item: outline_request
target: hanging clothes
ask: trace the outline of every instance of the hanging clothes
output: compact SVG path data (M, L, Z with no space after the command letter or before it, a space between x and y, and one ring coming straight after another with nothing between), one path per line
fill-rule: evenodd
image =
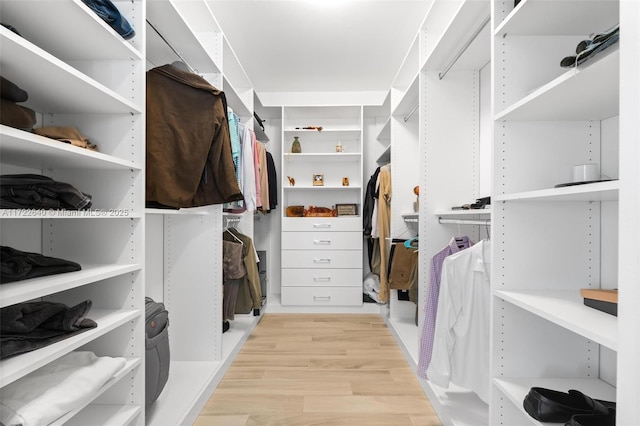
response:
M420 336L420 344L418 368L418 374L421 378L428 379L426 371L432 356L435 327L439 296L441 284L442 268L445 259L449 256L473 245L467 236L452 238L447 245L435 254L430 260L430 278L427 290L423 325Z
M440 298L439 297L432 358L427 370L427 375L434 384L446 388L452 383L474 391L482 401L488 403L490 390L490 283L491 241L483 240L466 250L461 251L446 258L443 264Z
M245 166L242 160L242 150L240 128L241 123L238 116L233 112L232 108L228 107L227 110L231 148L231 154L234 165L236 179L239 188L243 189L243 169ZM239 200L224 204L224 212L241 213L246 211L244 200Z
M253 150L254 146L254 132L247 126L241 123L239 127L241 131L242 151L242 161L243 165L242 170L243 175L242 184L243 182L242 190L244 197L245 207L248 212L256 212L256 182L254 158L254 154Z
M195 74L181 70L171 65L165 65L148 70L146 77L146 198L148 205L168 206L173 208L192 207L242 200L242 194L236 180L229 137L226 99L224 93L211 85L203 78Z
M261 194L262 194L260 170L259 147L261 145L258 141L255 133L252 133L253 156L254 168L255 183L256 195L256 209L262 208L262 199Z
M238 291L242 280L247 273L244 263L243 248L243 244L241 240L231 241L223 239L223 321L234 320L235 307L237 300ZM232 238L235 235L231 234Z
M260 210L264 213L268 213L270 208L269 191L269 185L267 165L266 146L262 143L257 141L256 145L258 150L258 174L260 181L260 192L256 195L261 199L260 206Z
M270 152L266 151L267 176L268 178L269 207L269 211L274 210L277 206L277 194L278 190L277 179L277 174L275 164L273 157Z
M388 263L390 245L388 239L390 235L391 209L391 163L381 167L379 175L378 219L379 242L380 258L380 302L387 302L389 299L389 285L385 267Z
M242 314L250 313L252 309L261 309L262 297L258 267L258 261L254 245L252 239L233 228L230 228L223 233L223 240L237 242L238 238L242 242L243 246L242 253L244 264L247 272L240 283L235 308L235 313Z

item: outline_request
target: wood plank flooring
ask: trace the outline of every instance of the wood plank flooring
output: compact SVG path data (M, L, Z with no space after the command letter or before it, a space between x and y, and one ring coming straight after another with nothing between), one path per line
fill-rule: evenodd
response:
M442 424L435 413L382 318L378 315L342 314L265 314L234 361L196 421L195 426L309 426L313 425L340 426L433 426Z

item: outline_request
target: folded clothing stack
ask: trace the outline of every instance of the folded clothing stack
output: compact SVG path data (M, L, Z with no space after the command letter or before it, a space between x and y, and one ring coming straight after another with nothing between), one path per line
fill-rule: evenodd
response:
M0 75L0 124L5 125L23 130L30 131L36 123L36 112L31 109L17 104L28 100L28 93L17 85Z
M92 11L116 31L121 36L127 41L135 36L135 32L127 20L121 14L115 5L109 0L82 0Z
M22 208L39 209L47 209L88 210L92 205L92 199L91 195L84 193L67 183L57 181L45 176L33 174L15 174L11 175L0 175L0 209L18 209Z
M43 255L39 253L27 252L21 251L11 247L5 246L0 246L0 283L7 283L45 276L81 270L81 266L78 263L63 259Z

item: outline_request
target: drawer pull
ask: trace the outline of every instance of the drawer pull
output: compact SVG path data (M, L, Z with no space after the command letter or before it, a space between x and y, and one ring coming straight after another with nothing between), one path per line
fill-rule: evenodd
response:
M329 223L317 223L312 225L314 226L312 227L317 228L330 228L331 226L331 224Z
M314 263L330 263L331 261L331 259L329 258L316 258L312 261L314 261Z
M331 277L314 277L313 280L315 282L326 282L331 281Z
M331 244L331 240L314 240L314 244L317 245L329 245Z
M316 296L314 295L313 297L314 301L329 301L331 300L331 296Z

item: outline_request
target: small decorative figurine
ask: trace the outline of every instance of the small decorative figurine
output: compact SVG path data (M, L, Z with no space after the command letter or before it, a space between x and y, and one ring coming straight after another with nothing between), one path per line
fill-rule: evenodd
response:
M291 153L302 153L300 141L298 136L294 136L294 140L292 144L291 151Z

